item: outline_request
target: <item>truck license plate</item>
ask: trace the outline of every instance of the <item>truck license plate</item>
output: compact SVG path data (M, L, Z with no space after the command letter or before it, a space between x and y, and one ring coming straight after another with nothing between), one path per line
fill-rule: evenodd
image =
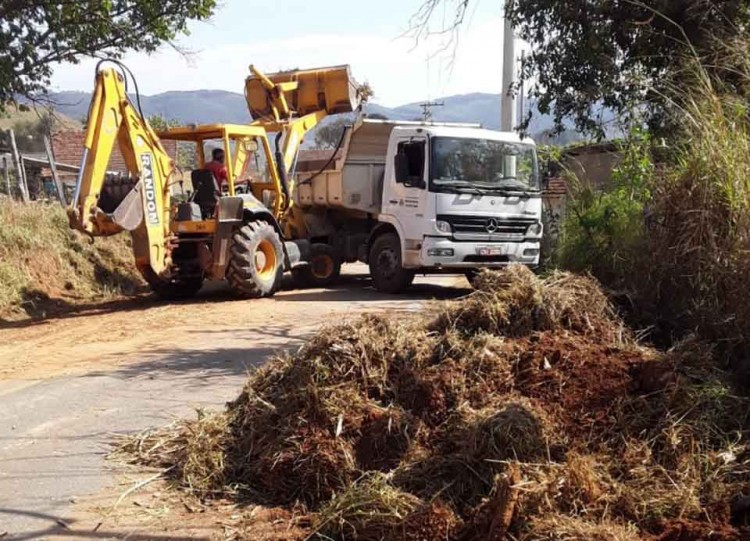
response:
M480 247L476 249L479 256L489 256L504 255L504 251L503 247Z

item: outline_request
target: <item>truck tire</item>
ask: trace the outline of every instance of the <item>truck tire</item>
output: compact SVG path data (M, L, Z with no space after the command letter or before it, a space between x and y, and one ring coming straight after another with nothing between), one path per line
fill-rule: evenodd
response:
M415 273L402 267L401 248L397 234L387 233L376 238L371 247L368 259L370 272L375 288L379 291L387 293L397 293L408 287L413 281Z
M153 292L162 299L167 300L181 300L190 298L196 295L201 288L203 283L203 276L181 276L177 275L168 279L160 277L150 269L142 272L142 276L146 281Z
M283 268L283 250L279 236L273 226L267 222L261 220L248 223L235 232L233 237L226 277L231 287L241 296L249 298L255 298L273 295L280 285Z
M341 268L341 260L335 249L330 245L323 243L313 243L310 248L309 265L296 268L291 271L296 284L302 287L326 287L331 285L337 281L340 276Z

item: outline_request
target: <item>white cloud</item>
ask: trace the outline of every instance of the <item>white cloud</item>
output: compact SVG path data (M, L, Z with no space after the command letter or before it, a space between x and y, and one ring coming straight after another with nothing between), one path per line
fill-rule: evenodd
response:
M217 89L241 92L250 62L267 71L298 67L305 68L349 63L357 80L368 80L376 91L375 101L390 106L453 94L476 92L500 92L502 64L502 20L499 16L474 23L460 34L455 51L452 46L441 53L439 39L430 39L416 47L413 39L379 35L315 33L292 38L251 43L222 44L215 47L206 47L186 59L171 48L164 48L152 55L138 54L127 55L123 60L136 75L141 92L146 95L172 90ZM92 90L95 61L85 60L81 64L60 66L53 76L53 90Z

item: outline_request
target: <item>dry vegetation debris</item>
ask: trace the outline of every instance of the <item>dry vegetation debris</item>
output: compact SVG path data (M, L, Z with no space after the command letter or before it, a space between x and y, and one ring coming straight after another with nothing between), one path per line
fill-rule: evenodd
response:
M738 540L749 534L748 513L735 505L750 489L750 450L747 441L749 402L733 389L727 374L715 368L710 347L689 340L665 354L637 345L594 280L561 272L542 279L523 267L511 267L504 271L480 275L476 292L461 300L432 306L422 314L409 319L370 315L322 331L294 354L275 358L250 376L240 396L221 412L129 438L119 448L130 461L168 469L174 483L204 500L221 494L242 502L278 506L308 515L309 524L294 535L333 539L448 539L462 541L485 539L560 540Z

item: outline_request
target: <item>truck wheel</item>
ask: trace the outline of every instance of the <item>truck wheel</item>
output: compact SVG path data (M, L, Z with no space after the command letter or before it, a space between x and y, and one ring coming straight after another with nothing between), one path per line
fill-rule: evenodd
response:
M201 288L203 283L203 276L196 276L182 277L177 275L169 279L160 277L149 268L141 273L153 292L159 297L165 300L178 300L190 298L196 295Z
M368 260L371 275L375 288L380 291L388 293L398 293L410 285L414 279L415 273L402 267L400 242L396 234L388 233L376 238L371 247Z
M270 296L278 289L283 271L283 251L280 239L276 231L272 225L264 221L254 221L243 226L234 234L226 276L232 288L241 296L251 298Z
M333 247L324 243L315 243L311 245L310 252L309 265L303 266L292 270L292 274L296 283L303 287L326 287L336 282L340 276L341 268L341 260Z

